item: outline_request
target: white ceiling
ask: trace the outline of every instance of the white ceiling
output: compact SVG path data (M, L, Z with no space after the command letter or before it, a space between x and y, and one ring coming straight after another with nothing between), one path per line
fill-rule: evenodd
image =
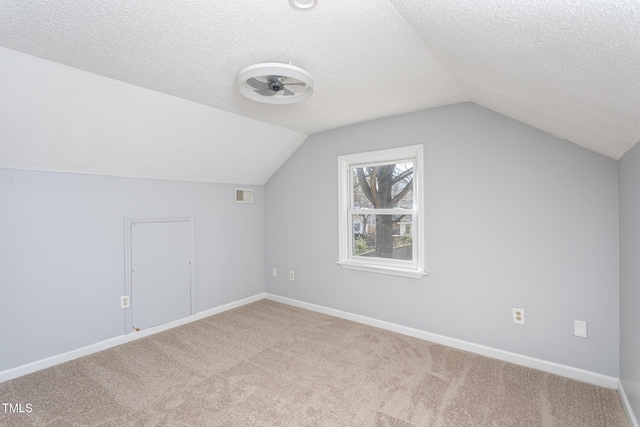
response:
M139 1L119 0L0 0L0 46L283 128L302 134L311 134L354 123L454 103L470 101L617 160L640 139L640 0L528 0L479 1L475 0L427 1L409 0L320 0L313 10L301 11L290 8L288 0L184 1L171 0ZM235 83L238 71L254 63L290 61L312 73L315 84L313 97L297 105L272 105L257 103L241 96ZM231 138L218 144L239 144Z

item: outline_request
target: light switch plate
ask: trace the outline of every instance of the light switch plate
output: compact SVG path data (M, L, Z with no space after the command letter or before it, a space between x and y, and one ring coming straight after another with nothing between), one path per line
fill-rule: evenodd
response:
M574 335L580 337L587 338L587 323L586 321L574 320Z

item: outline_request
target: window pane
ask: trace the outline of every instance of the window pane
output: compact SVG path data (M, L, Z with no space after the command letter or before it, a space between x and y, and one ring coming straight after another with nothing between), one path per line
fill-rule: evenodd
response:
M374 215L352 214L353 230L353 245L352 256L359 257L373 257L386 258L400 260L411 260L413 250L412 225L413 215Z
M358 209L413 208L413 162L398 163L372 166L365 166L351 167L354 185L353 194L353 208Z

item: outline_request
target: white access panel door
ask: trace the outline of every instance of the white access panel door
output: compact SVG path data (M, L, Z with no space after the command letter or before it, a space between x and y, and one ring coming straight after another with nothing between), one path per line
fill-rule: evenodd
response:
M166 323L189 316L191 312L191 278L192 240L191 223L187 221L169 221L165 222L137 222L131 226L131 319L133 328L141 330Z

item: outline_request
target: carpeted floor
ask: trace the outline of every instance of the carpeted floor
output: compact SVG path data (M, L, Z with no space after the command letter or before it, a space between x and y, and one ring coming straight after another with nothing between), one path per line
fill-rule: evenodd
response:
M617 392L348 321L264 300L221 314L0 384L0 402L31 403L32 413L0 414L0 425L19 426L121 426L477 426L629 426Z

